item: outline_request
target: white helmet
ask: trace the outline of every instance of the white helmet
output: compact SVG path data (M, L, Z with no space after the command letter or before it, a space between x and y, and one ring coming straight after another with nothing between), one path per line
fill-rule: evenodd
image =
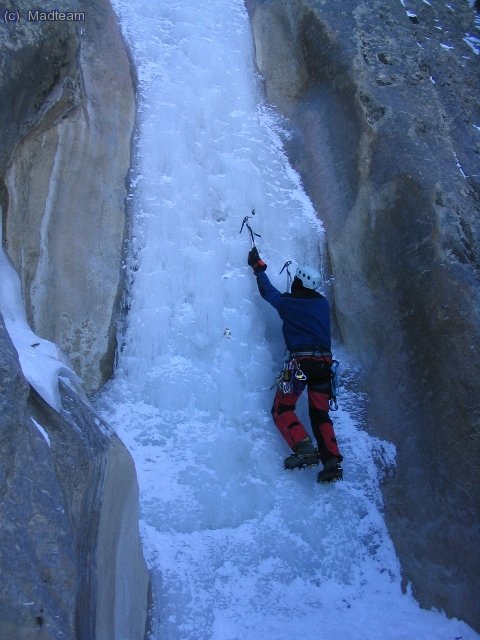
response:
M316 290L321 284L321 276L319 272L312 268L307 266L302 267L298 267L296 271L295 276L301 280L303 286L309 289Z

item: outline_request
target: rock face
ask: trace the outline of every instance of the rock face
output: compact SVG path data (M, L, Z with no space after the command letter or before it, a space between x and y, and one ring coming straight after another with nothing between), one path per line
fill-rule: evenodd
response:
M263 75L268 97L290 120L294 133L287 148L325 225L334 280L335 314L342 339L363 365L363 381L370 396L368 427L397 444L398 458L397 476L385 482L385 506L391 533L402 563L405 580L412 582L415 596L425 607L436 606L480 629L480 533L478 524L480 513L480 291L479 287L480 125L478 58L465 36L476 34L473 9L464 1L442 4L411 1L392 3L359 0L341 5L321 0L252 0L247 3L251 15L258 67Z
M130 163L130 143L134 119L134 98L129 64L112 9L107 1L69 0L61 8L85 14L81 22L33 22L26 20L32 2L22 1L16 5L21 17L19 24L0 25L0 45L9 52L0 65L0 128L4 142L0 155L0 200L3 211L3 232L4 244L20 275L29 319L34 331L56 343L66 351L89 391L99 388L111 372L116 342L116 316L121 280L122 244L125 232L125 183ZM43 11L58 8L52 2L46 2Z
M85 13L82 22L28 21L27 17L32 2L20 0L14 4L20 22L0 23L0 206L3 242L20 276L30 324L38 334L60 345L69 355L89 391L98 388L111 372L115 342L115 325L121 280L122 245L125 232L125 182L130 162L130 142L134 118L134 98L129 64L110 4L105 0L65 0L61 10ZM149 582L138 533L138 489L132 457L112 430L96 416L83 391L60 383L63 411L56 413L27 385L0 313L0 638L22 640L41 638L52 640L143 640L145 633ZM41 5L44 13L59 7L48 0Z
M76 589L75 552L71 526L67 513L58 507L63 504L62 490L56 478L47 443L30 418L27 408L28 386L21 373L15 351L8 337L2 319L0 319L0 453L1 460L0 545L0 636L6 638L28 638L41 631L46 617L54 610L56 619L48 634L42 637L62 638L73 637ZM37 482L36 478L42 478L43 482Z
M113 431L95 415L87 399L61 383L62 413L56 413L28 386L22 375L14 347L11 343L0 315L0 538L0 637L21 640L33 638L92 640L132 639L142 640L145 635L148 579L138 533L138 488L132 458Z

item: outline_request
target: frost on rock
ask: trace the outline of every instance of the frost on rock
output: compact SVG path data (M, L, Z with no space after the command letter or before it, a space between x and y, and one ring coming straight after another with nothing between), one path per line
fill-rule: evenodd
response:
M48 434L42 425L38 422L35 419L31 418L33 423L47 443L50 448L51 444L50 439Z
M476 36L467 33L463 40L471 48L475 55L479 55L480 53L480 38Z
M8 332L17 352L23 373L28 382L49 405L59 413L62 408L58 380L59 376L64 376L79 385L81 381L74 371L67 357L54 343L41 338L32 331L28 323L22 298L20 281L16 272L3 249L0 249L0 309Z

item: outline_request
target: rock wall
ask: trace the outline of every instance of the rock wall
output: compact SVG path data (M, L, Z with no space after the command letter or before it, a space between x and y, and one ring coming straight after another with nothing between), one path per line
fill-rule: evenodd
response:
M62 489L56 477L47 443L32 421L26 406L29 390L20 370L17 357L0 315L0 497L0 637L22 639L34 637L34 633L43 638L74 638L75 601L77 586L74 542L71 523L66 510L58 507L64 503Z
M145 633L149 578L143 558L138 529L138 489L133 461L123 445L111 429L95 415L85 395L61 383L62 413L56 413L28 386L22 375L16 354L0 316L0 637L25 640L35 637L56 640L112 640L116 639L143 640Z
M135 113L134 97L129 63L110 4L106 1L72 0L61 5L63 10L76 10L85 14L81 22L31 22L26 19L32 2L24 1L15 4L21 15L19 24L0 25L0 42L8 51L0 66L1 112L0 130L7 133L0 157L0 195L3 199L3 236L5 245L21 278L28 316L33 330L56 343L66 351L89 391L98 389L111 373L116 341L116 318L121 281L122 245L126 227L125 214L126 181L130 163L130 145ZM55 9L54 3L45 2L42 10Z
M83 12L86 18L78 23L54 21L31 22L26 18L32 2L20 0L7 8L18 12L19 23L0 22L0 206L3 242L19 274L30 323L38 334L59 344L69 355L89 392L98 388L112 371L118 298L122 287L121 262L126 223L124 204L135 106L130 67L110 4L105 0L65 0L61 9ZM149 581L138 533L138 490L133 460L117 436L96 416L83 391L60 382L63 410L57 414L28 384L21 373L17 355L0 316L0 638L23 640L38 638L57 640L142 640L145 635ZM59 9L52 1L44 1L42 11Z
M342 339L363 365L363 384L370 394L368 428L396 443L398 452L397 476L384 485L386 514L407 582L412 582L416 598L426 607L436 606L480 629L480 612L476 598L480 590L480 469L480 291L479 287L480 123L478 57L464 37L476 34L473 9L463 0L445 4L408 0L404 4L356 0L347 5L315 0L249 0L257 62L270 100L290 119L294 134L287 148L325 225L334 282L334 312Z

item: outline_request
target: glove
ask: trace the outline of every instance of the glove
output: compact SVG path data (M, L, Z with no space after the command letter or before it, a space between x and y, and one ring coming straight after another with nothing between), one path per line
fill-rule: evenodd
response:
M267 265L260 257L257 248L253 247L250 251L248 255L248 263L252 268L254 272L259 271L266 271Z

